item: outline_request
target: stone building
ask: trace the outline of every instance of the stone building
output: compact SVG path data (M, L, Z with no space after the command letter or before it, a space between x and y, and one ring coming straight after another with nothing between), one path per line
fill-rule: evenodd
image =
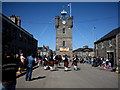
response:
M94 43L95 51L95 56L101 56L106 58L111 57L114 63L114 65L117 64L118 66L118 60L120 57L120 27L118 28L113 30L98 40Z
M75 50L73 50L73 55L77 55L79 57L85 57L89 56L93 57L94 56L93 49L94 48L89 48L87 45L82 48L79 48Z
M67 17L67 13L64 9L61 13L61 17L57 16L55 17L56 23L56 53L57 55L61 55L65 54L69 56L70 58L72 55L72 34L73 20L73 16L69 17Z
M37 55L37 43L38 41L34 38L32 34L31 34L25 30L20 26L21 24L20 16L17 16L13 15L9 17L9 18L5 16L2 14L0 17L2 20L2 52L3 56L6 52L17 53L22 53L26 56L30 53L32 53L36 55Z
M38 47L37 54L38 52L38 56L45 56L43 55L49 56L53 54L52 50L48 47L50 46L45 46L41 47Z

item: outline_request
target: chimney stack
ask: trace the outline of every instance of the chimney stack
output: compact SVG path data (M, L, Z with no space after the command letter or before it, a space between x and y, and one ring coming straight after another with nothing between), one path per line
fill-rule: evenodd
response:
M21 23L20 16L19 16L11 15L13 16L9 16L9 19L13 21L13 22L19 26L21 26Z

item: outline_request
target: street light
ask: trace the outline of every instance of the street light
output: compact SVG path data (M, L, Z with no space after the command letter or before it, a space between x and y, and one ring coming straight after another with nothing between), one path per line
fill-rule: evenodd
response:
M97 27L93 27L92 33L93 37L93 51L95 57L94 46L94 31L96 28Z

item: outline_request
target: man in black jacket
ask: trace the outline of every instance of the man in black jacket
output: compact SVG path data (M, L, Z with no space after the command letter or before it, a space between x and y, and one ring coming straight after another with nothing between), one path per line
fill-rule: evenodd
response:
M68 71L68 64L69 66L68 56L66 55L63 56L64 66L64 71Z
M78 55L74 55L72 65L74 65L74 70L78 71L76 70L78 70L78 65L77 64L79 60L77 56Z
M18 59L17 61L16 58L14 58L12 54L8 53L7 54L6 56L3 56L2 61L2 90L15 90L16 82L16 73L18 69L19 65Z

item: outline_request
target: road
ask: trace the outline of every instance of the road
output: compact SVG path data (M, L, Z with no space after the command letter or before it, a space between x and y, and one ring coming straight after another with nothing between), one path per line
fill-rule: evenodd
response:
M118 88L118 75L117 73L103 70L100 70L97 68L87 64L79 64L80 70L78 71L74 71L72 67L71 70L72 71L65 72L63 66L60 67L58 71L54 71L44 70L43 67L39 67L33 70L32 79L32 81L25 81L25 75L22 76L17 79L17 88Z

